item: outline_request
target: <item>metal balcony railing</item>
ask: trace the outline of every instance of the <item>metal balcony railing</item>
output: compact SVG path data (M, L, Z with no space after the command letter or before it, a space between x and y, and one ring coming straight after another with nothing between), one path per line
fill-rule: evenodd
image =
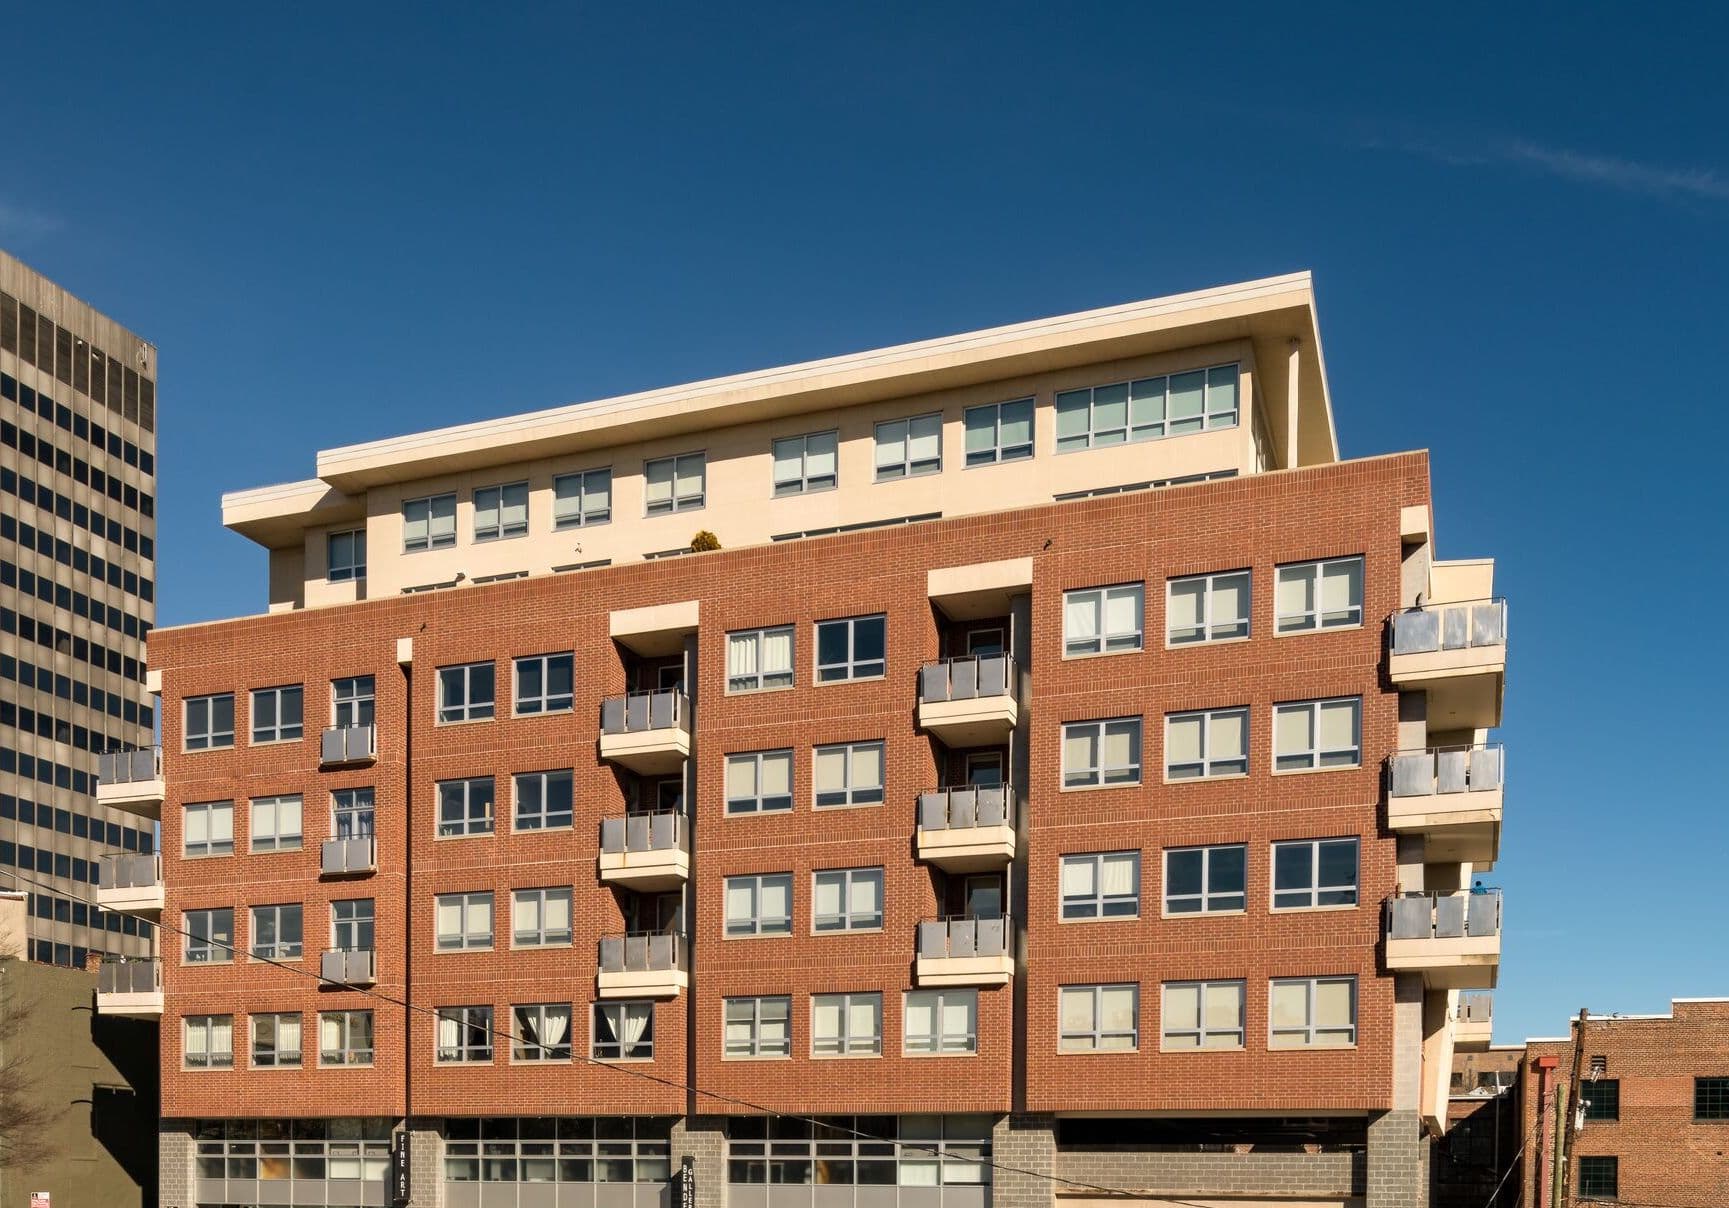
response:
M671 728L689 729L689 701L684 693L670 689L634 693L603 699L601 711L601 734L617 734Z
M1490 1023L1492 1019L1492 995L1487 992L1460 994L1455 1011L1455 1018L1461 1022Z
M371 948L329 949L321 953L320 974L322 980L337 985L371 985L376 979L376 961L375 950Z
M1453 894L1408 894L1387 899L1385 906L1385 937L1391 940L1414 940L1493 937L1501 933L1501 891L1496 888Z
M684 935L668 932L603 935L598 943L598 965L600 973L622 973L683 970L687 967Z
M682 814L668 811L650 814L632 814L621 817L606 818L601 821L601 852L609 854L632 852L671 851L680 848L683 837L685 823Z
M1425 605L1394 613L1388 622L1391 653L1396 655L1417 654L1505 645L1507 638L1506 601L1496 599Z
M376 837L369 835L354 836L323 841L321 853L321 874L328 876L348 875L376 871Z
M124 960L105 960L98 970L98 993L103 994L141 994L162 992L161 962L158 958Z
M1010 922L1006 916L992 917L961 917L919 921L916 954L923 959L962 958L1001 956L1008 953Z
M136 783L162 779L162 753L159 745L146 748L124 750L100 754L98 758L98 775L100 784Z
M321 764L328 766L372 761L376 756L376 726L372 724L325 728L322 732L320 754Z
M966 655L925 664L920 669L919 700L922 704L1015 695L1015 680L1014 661L1008 654Z
M918 828L931 831L967 829L979 827L1007 825L1010 821L1008 815L1009 790L1004 786L948 788L920 794Z
M153 888L162 885L161 861L159 856L154 854L109 853L100 856L99 889L105 891L132 889Z
M1392 797L1424 796L1493 790L1502 788L1504 771L1503 749L1499 743L1474 746L1404 751L1397 752L1388 759L1388 789Z

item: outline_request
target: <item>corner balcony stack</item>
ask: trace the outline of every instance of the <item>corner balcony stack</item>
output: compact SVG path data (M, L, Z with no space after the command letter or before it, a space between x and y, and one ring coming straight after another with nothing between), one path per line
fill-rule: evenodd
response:
M598 947L597 993L601 999L636 998L670 998L678 996L688 985L686 944L681 933L654 932L601 936Z
M917 837L917 859L956 874L1005 869L1014 859L1016 840L1014 822L1010 812L1011 790L1004 786L941 789L920 795Z
M96 1014L140 1018L160 1018L164 1008L164 1000L160 959L104 960L99 969L96 1000Z
M602 819L599 862L599 878L603 884L618 885L637 891L662 891L679 888L688 880L690 863L688 829L682 814L667 811L650 814L636 814Z
M925 664L919 674L918 725L953 749L1005 744L1018 721L1015 661L1007 654L967 655Z
M352 836L323 841L321 852L321 876L328 877L365 875L377 871L377 849L375 836L369 835Z
M1444 894L1415 893L1389 898L1384 905L1384 929L1386 964L1390 972L1419 972L1430 989L1493 989L1496 985L1501 948L1501 891L1490 890Z
M165 904L165 895L160 856L153 854L109 853L101 856L96 904L104 910L141 916L154 920L159 918Z
M326 768L372 763L376 758L376 726L372 724L325 728L321 734L320 765Z
M1480 869L1490 867L1497 858L1503 811L1504 757L1499 743L1473 746L1400 751L1389 757L1387 765L1388 825L1394 832L1424 834L1430 860L1468 863Z
M1455 1035L1455 1049L1459 1051L1485 1051L1492 1045L1492 995L1486 992L1470 992L1459 995L1454 1015Z
M671 689L636 693L608 698L602 702L599 748L600 757L643 775L664 775L678 771L690 753L690 710L688 698L684 693Z
M1392 614L1388 623L1389 676L1396 688L1428 691L1428 716L1431 729L1458 730L1485 730L1501 724L1507 640L1506 602L1499 599L1482 600L1426 604Z
M1010 947L1011 927L1007 916L991 917L965 917L920 921L917 934L916 983L922 987L968 986L995 987L1007 985L1014 975L1014 956Z
M97 804L127 811L154 821L160 821L165 792L161 747L151 747L106 753L98 756Z
M354 948L350 949L327 949L322 953L320 965L320 976L323 981L339 987L356 987L373 985L376 981L376 954L374 948Z

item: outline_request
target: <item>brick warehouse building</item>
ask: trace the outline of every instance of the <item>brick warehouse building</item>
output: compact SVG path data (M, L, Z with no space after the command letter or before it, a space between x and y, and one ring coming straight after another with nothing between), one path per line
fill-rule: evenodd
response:
M162 700L163 775L103 786L108 799L162 819L162 965L125 970L99 1008L163 1018L162 1204L649 1205L683 1166L682 1191L715 1208L1044 1205L1127 1192L1148 1203L1412 1205L1426 1198L1423 1132L1444 1129L1459 989L1492 987L1499 958L1499 892L1468 890L1498 850L1505 620L1488 563L1435 561L1425 454L1339 462L1307 275L1297 275L323 453L317 480L228 496L224 522L270 549L270 613L154 634L149 675ZM405 1138L407 1185L384 1183L394 1137ZM689 553L699 528L726 548Z

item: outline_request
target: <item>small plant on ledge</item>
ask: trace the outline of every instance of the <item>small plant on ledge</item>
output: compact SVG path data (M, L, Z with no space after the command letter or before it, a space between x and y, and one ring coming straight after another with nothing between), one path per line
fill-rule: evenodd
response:
M690 542L690 549L694 552L707 552L721 549L721 544L716 536L711 531L704 529L695 533Z

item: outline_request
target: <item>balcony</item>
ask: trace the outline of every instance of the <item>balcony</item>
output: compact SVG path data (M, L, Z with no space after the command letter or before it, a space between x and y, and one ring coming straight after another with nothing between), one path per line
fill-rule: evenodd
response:
M1014 972L1014 957L1009 945L1010 922L1006 917L984 918L965 917L920 921L917 936L916 984L923 987L966 986L995 987L1009 984Z
M1426 688L1429 698L1429 725L1432 730L1487 729L1500 723L1506 658L1507 630L1506 603L1501 599L1426 605L1396 613L1388 621L1389 677L1398 688Z
M368 724L326 728L322 731L320 751L320 765L324 768L359 765L373 762L376 758L376 726Z
M1501 890L1448 894L1412 894L1388 899L1385 905L1386 964L1390 972L1420 972L1430 989L1493 989L1496 983L1501 947Z
M376 959L375 950L371 948L355 948L351 949L329 949L322 952L320 967L320 976L323 982L340 987L370 986L376 982Z
M1019 718L1016 697L1016 669L1013 659L1005 654L962 656L924 665L919 676L918 725L952 747L970 747L1005 743Z
M1005 786L943 789L920 794L916 854L921 861L958 873L1002 870L1013 860L1017 835L1009 812L1010 792Z
M98 756L98 783L96 793L97 804L127 811L159 822L165 794L161 747L151 747L106 753Z
M658 932L603 936L599 939L597 985L598 996L603 999L630 998L669 998L678 996L688 985L687 962L684 937L678 933Z
M376 838L370 835L354 836L323 841L321 853L321 875L326 877L353 876L371 874L377 871Z
M153 854L109 853L101 856L98 888L96 898L97 905L103 909L119 913L138 915L156 919L166 904L160 857Z
M1420 833L1426 836L1425 858L1431 862L1466 862L1483 868L1493 864L1497 856L1503 809L1503 751L1499 744L1444 748L1398 752L1387 759L1388 828L1400 833Z
M637 891L663 891L681 887L689 878L689 854L688 833L684 817L675 811L602 819L598 876L603 884L618 885Z
M1472 992L1459 995L1454 1015L1454 1035L1455 1049L1461 1051L1486 1051L1492 1044L1492 995L1486 992Z
M98 970L96 1009L98 1014L144 1018L161 1018L164 1002L160 960L153 959L105 960Z
M660 690L607 698L602 703L599 756L643 775L664 775L680 770L690 751L689 698L675 690Z

